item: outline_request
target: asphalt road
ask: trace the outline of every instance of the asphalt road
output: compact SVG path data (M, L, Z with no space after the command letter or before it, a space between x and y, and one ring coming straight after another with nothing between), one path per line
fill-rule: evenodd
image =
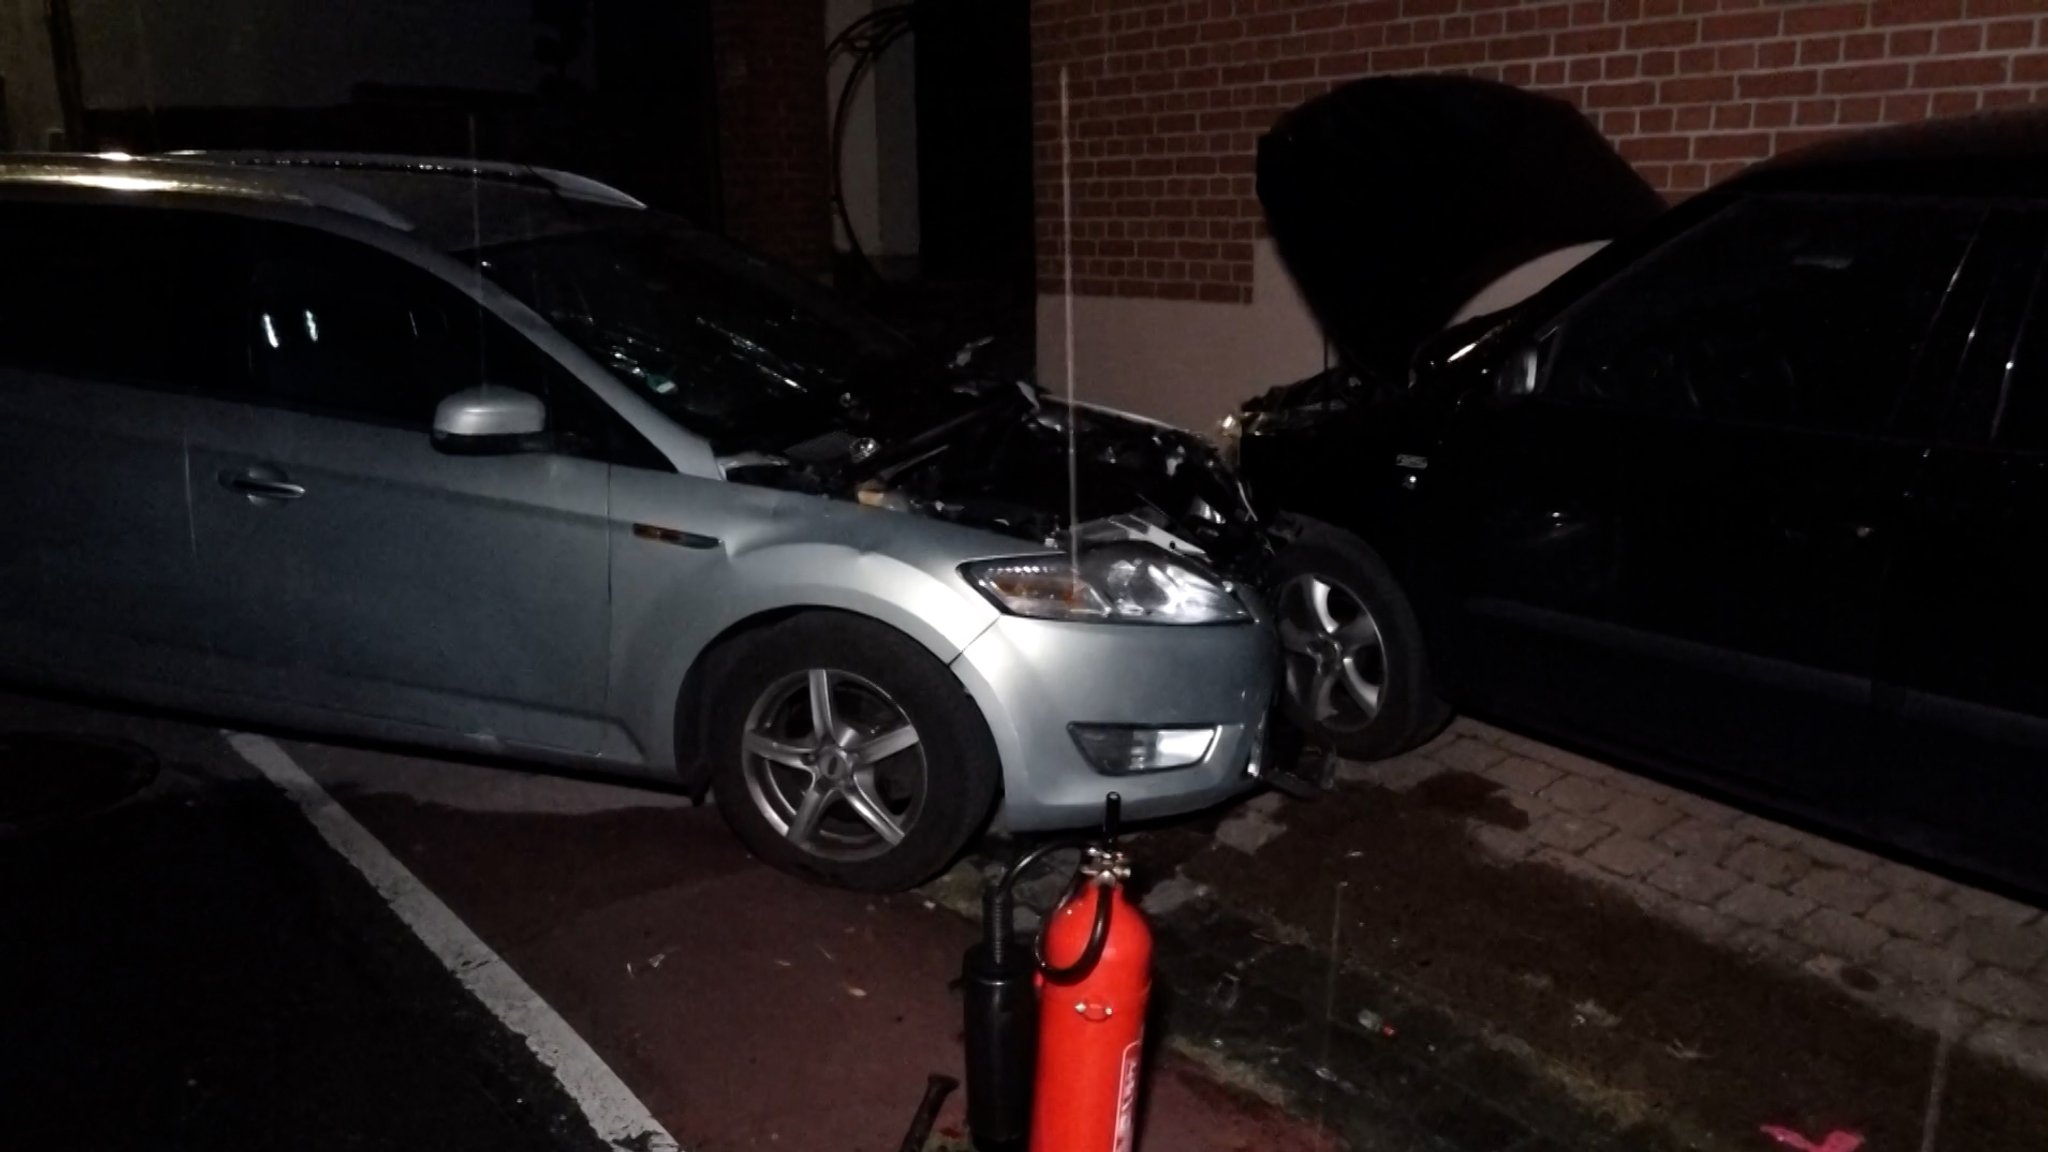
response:
M960 1074L958 996L948 986L973 927L919 895L873 899L800 883L750 861L709 811L656 791L289 737L233 737L208 723L25 695L0 695L0 733L46 732L130 740L152 754L157 768L72 792L49 787L52 772L82 781L78 767L31 755L0 756L0 1041L0 1092L10 1144L72 1148L599 1149L590 1116L615 1108L658 1120L685 1150L894 1151L932 1072ZM1331 1147L1314 1128L1217 1086L1173 1058L1154 1070L1142 1147L1180 1152ZM387 862L383 873L335 849L336 825ZM940 1119L940 1143L959 1140L958 1096ZM645 1132L616 1142L643 1152L654 1144ZM280 790L278 764L308 790ZM562 1029L530 1040L535 1018Z

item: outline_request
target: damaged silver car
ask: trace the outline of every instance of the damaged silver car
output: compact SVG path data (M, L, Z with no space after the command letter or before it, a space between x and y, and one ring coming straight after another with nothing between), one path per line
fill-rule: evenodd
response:
M1265 538L1231 473L1197 437L930 361L812 285L586 179L542 170L456 161L303 155L13 158L0 163L0 249L8 252L10 323L0 330L0 509L13 537L0 569L0 672L269 721L646 775L713 795L734 832L763 860L838 884L883 890L916 884L948 863L998 806L1013 830L1089 825L1113 790L1134 819L1184 812L1235 794L1256 780L1277 650L1249 584L1267 560Z

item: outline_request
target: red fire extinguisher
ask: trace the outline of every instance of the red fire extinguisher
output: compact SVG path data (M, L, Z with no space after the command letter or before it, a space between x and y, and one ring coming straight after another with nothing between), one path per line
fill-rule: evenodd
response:
M1124 893L1130 865L1125 855L1105 845L1089 848L1067 896L1049 916L1039 940L1039 1043L1030 1135L1030 1152L1133 1152L1146 1004L1150 992L1151 933L1138 909Z

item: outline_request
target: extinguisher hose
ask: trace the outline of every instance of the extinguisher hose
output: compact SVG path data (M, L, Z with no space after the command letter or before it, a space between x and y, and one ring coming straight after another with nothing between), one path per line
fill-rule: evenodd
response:
M1095 911L1088 940L1080 956L1070 966L1058 967L1048 963L1045 954L1045 937L1052 918L1049 914L1042 922L1035 944L1035 957L1039 968L1049 983L1062 984L1081 979L1092 971L1101 958L1107 939L1113 905L1114 884L1097 881L1077 875L1077 883L1094 883L1096 890Z
M999 969L1007 963L1013 943L1014 923L1014 905L1012 887L1016 879L1045 856L1054 851L1077 846L1073 841L1053 840L1033 848L1009 867L999 881L984 889L984 942L991 962Z

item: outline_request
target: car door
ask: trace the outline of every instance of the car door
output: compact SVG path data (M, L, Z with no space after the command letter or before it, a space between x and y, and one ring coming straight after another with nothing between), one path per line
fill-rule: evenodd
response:
M1907 510L1906 529L1885 593L1880 693L1884 779L1877 795L1891 837L1902 844L2036 888L2048 885L2048 858L2040 849L2041 817L2048 809L2048 546L2048 317L2047 211L2008 213L1994 279L1941 421L1941 442L1931 449Z
M1595 450L1615 488L1603 512L1613 563L1602 615L1537 619L1600 672L1572 686L1594 698L1566 703L1587 737L1675 767L1709 772L1729 784L1819 806L1838 796L1867 744L1879 594L1922 446L1895 426L1909 387L1921 374L1947 372L1929 339L1982 213L1970 205L1833 197L1753 196L1735 201L1603 285L1544 331L1539 396L1601 431Z
M203 656L206 640L187 504L183 433L191 388L234 385L242 370L234 320L233 222L224 217L145 206L12 200L0 205L0 279L6 286L0 329L0 520L0 658L19 672L81 676L97 686L130 679L179 681Z
M313 229L265 223L251 229L251 275L242 329L251 369L247 388L198 405L190 425L194 530L223 677L242 693L302 707L432 729L486 746L506 743L583 754L601 745L608 656L607 465L573 419L575 396L538 352L463 292L411 263L355 240ZM551 404L548 446L489 455L447 455L428 434L438 400L486 383L535 393Z

